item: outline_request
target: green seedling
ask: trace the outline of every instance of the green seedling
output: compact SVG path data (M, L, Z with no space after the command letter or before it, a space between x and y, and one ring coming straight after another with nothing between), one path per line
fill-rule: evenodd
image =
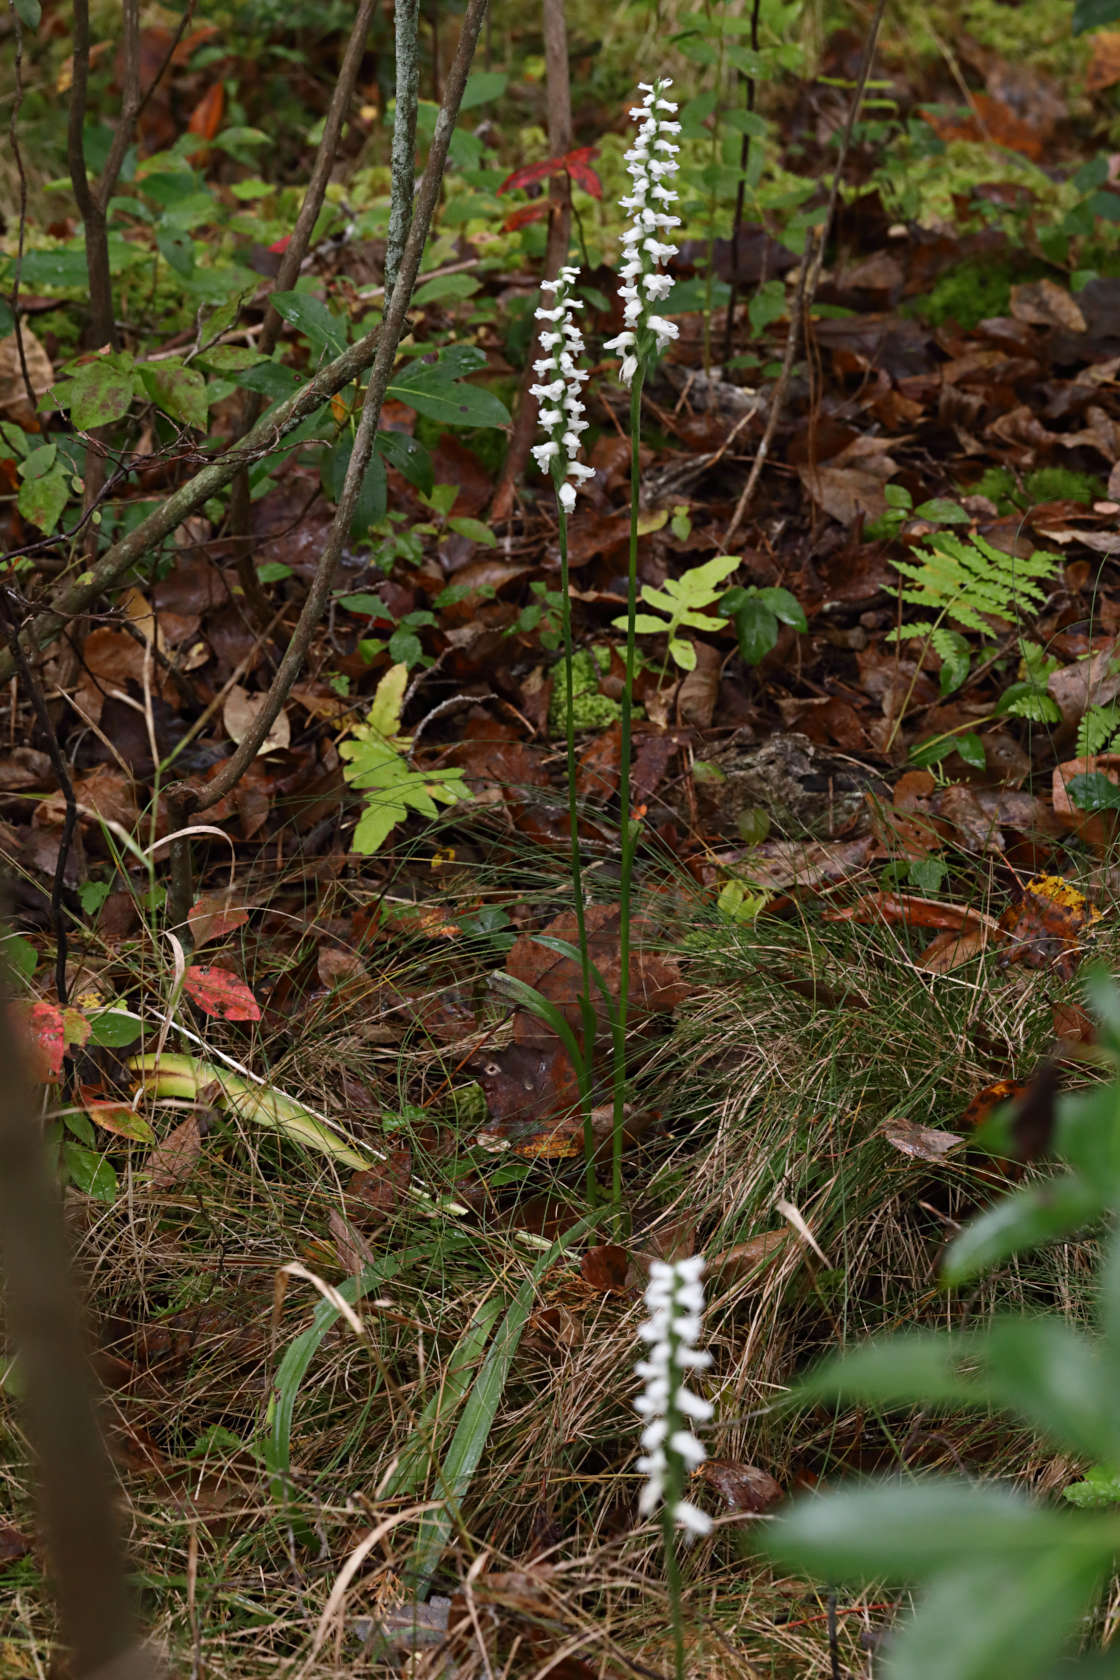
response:
M636 634L655 634L668 636L668 655L682 671L695 669L697 657L693 642L679 633L685 628L711 631L715 626L709 610L720 601L722 584L741 562L737 557L721 556L686 572L678 579L667 579L660 590L644 584L640 599L665 617L640 612L635 615L634 626ZM627 629L628 619L624 615L613 621L616 628Z

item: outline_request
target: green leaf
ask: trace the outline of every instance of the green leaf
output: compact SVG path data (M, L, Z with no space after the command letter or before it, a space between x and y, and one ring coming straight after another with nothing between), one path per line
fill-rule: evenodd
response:
M450 299L459 300L472 296L480 289L480 282L472 276L461 273L441 276L420 285L414 293L411 300L411 307L420 308L429 304Z
M971 767L983 770L986 766L986 750L980 737L972 731L957 738L956 743L956 748L962 760Z
M831 1580L883 1579L897 1582L918 1579L926 1573L953 1569L964 1555L970 1558L997 1557L1015 1560L1020 1567L1073 1541L1076 1531L1064 1513L1049 1511L1005 1489L942 1478L875 1485L798 1501L784 1518L775 1520L761 1544L779 1562Z
M53 532L71 496L71 475L66 465L62 462L42 477L22 480L17 499L17 507L22 516L47 533Z
M932 633L930 639L932 647L941 660L941 668L939 674L939 686L942 697L946 697L964 683L968 676L971 663L971 649L964 636L940 625Z
M218 372L238 372L260 363L263 359L258 351L248 346L218 343L196 356L194 365L200 365Z
M195 368L170 361L144 364L138 370L146 390L157 406L171 417L197 430L206 431L208 405L203 375Z
M1107 28L1120 19L1120 0L1075 0L1073 12L1073 31L1074 35Z
M1100 771L1073 776L1066 786L1071 801L1079 809L1088 813L1106 810L1120 810L1120 788Z
M668 653L680 670L691 671L695 669L697 661L697 656L695 648L691 641L678 637L670 637L668 645Z
M635 618L635 630L637 634L663 634L668 630L669 626L667 622L650 614L636 613ZM623 630L627 628L628 620L625 614L612 621L613 627Z
M1040 1184L1029 1185L1004 1198L966 1226L952 1244L942 1266L943 1277L948 1284L959 1284L1019 1252L1068 1235L1097 1219L1105 1208L1104 1193L1077 1175L1067 1174Z
M733 618L741 656L747 665L756 666L772 651L778 640L779 629L777 616L765 605L759 595L752 596L734 613Z
M302 386L300 377L294 370L274 360L256 363L239 374L236 381L238 386L258 393L273 401L286 399Z
M1116 1410L1114 1390L1094 1342L1061 1319L1040 1314L1028 1317L1001 1316L992 1323L984 1340L988 1385L995 1403L1030 1423L1036 1430L1078 1455L1120 1463L1120 1415Z
M510 994L519 1005L547 1025L560 1039L572 1061L573 1067L580 1068L585 1064L586 1058L567 1020L559 1008L536 989L519 978L504 972L498 972L493 975L494 983Z
M118 1192L118 1184L116 1172L110 1162L84 1145L67 1140L62 1143L61 1156L62 1166L68 1180L79 1190L99 1201L109 1204L115 1202Z
M413 486L428 495L432 490L434 478L431 455L424 445L406 433L394 431L380 431L376 434L375 445L377 452Z
M918 505L913 511L914 517L931 523L952 524L970 524L971 517L964 508L957 503L946 498L933 498Z
M25 251L21 268L21 285L25 289L53 288L71 290L88 291L88 273L84 250L54 249Z
M25 480L42 478L48 472L55 462L58 452L56 444L50 443L32 448L25 456L19 470L21 478Z
M510 78L508 72L488 71L472 71L467 80L460 104L460 110L464 111L469 110L500 97L506 91Z
M497 537L489 526L476 518L465 517L448 517L447 524L451 530L473 542L492 547L497 546Z
M464 383L424 379L422 367L395 378L387 393L388 397L403 403L425 417L451 427L498 428L510 424L510 415L504 404L490 392Z
M93 1046L120 1048L133 1044L141 1034L141 1023L128 1015L109 1009L90 1016L91 1028L89 1044Z
M1028 1559L985 1556L971 1546L958 1567L932 1583L913 1617L907 1619L892 1637L882 1680L1011 1680L1038 1680L1048 1673L1053 1659L1078 1635L1080 1619L1108 1570L1108 1551L1090 1546L1071 1548L1060 1546Z
M779 587L767 587L759 590L759 597L777 619L802 633L808 632L808 623L803 609L798 601L789 591Z
M30 940L18 934L8 933L0 937L0 960L15 974L24 979L30 978L37 966L38 956L36 949Z
M1120 1475L1103 1465L1094 1465L1086 1472L1083 1480L1067 1485L1062 1491L1065 1500L1079 1509L1102 1509L1120 1505Z
M40 23L42 10L40 0L13 0L15 12L21 23L27 28L33 30L37 29Z
M337 1308L325 1300L316 1305L309 1328L296 1337L284 1353L271 1388L267 1411L267 1432L264 1442L264 1462L271 1479L270 1488L272 1498L283 1508L290 1504L290 1455L293 1412L300 1386L322 1341L341 1316ZM350 1277L337 1286L338 1294L351 1306L394 1276L402 1268L424 1257L430 1250L421 1245L397 1257L388 1257L365 1269L356 1277Z
M790 1397L796 1403L831 1397L873 1406L894 1406L911 1404L985 1406L985 1388L977 1376L962 1375L961 1366L967 1361L975 1365L977 1338L971 1334L949 1335L944 1332L932 1331L901 1334L874 1340L826 1361L796 1385Z
M400 729L403 698L407 687L408 675L406 668L401 664L397 664L384 674L379 681L368 716L368 726L386 738L397 736Z
M77 431L89 431L118 420L129 411L136 391L136 376L130 358L121 357L119 361L99 358L84 364L77 369L66 391L72 424Z
M332 359L341 354L347 345L347 326L314 294L302 290L271 294L271 301L283 319L306 337L314 352L320 357L327 351Z
M737 569L741 563L740 557L718 556L710 561L685 571L678 580L668 580L667 587L675 583L674 593L694 606L713 604L718 597L719 588L729 575Z

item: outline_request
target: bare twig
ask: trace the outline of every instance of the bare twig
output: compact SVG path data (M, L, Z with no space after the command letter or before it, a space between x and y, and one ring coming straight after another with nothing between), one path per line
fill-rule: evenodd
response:
M441 186L446 156L488 0L470 0L462 25L459 44L448 78L394 291L387 306L345 481L317 569L291 640L281 660L264 701L235 751L205 788L180 783L169 792L175 828L183 827L192 812L212 806L234 787L263 744L303 664L314 631L325 611L336 567L350 527L372 450L381 410ZM173 879L168 912L173 926L185 924L190 895L185 897L186 874L173 849Z
M563 0L542 0L542 21L545 46L549 151L552 157L564 156L573 147L573 134L567 37ZM493 521L508 519L512 507L514 487L525 470L537 421L539 405L530 388L535 381L534 363L540 356L539 339L543 324L535 321L509 444L489 512ZM572 206L571 180L566 171L551 180L549 224L544 279L555 279L567 260L571 234Z
M737 534L765 463L783 410L794 358L806 315L812 304L819 278L828 233L834 217L843 170L850 145L853 128L860 109L874 58L886 0L877 0L861 63L859 76L850 103L831 183L824 220L820 226L808 229L791 312L782 369L774 389L766 430L746 484L738 502L724 540L725 547L730 546Z
M284 293L294 286L305 258L336 159L341 130L351 102L370 26L378 0L360 0L330 103L308 185L272 288L273 293ZM228 524L237 541L236 557L239 581L259 620L268 615L249 550L250 493L247 469L240 469L233 480ZM270 357L279 339L284 320L270 300L257 347L264 358ZM257 423L265 402L259 393L247 393L240 421L240 437L246 436Z
M0 1241L12 1339L20 1351L26 1428L38 1460L42 1509L64 1633L73 1653L71 1672L78 1678L98 1675L100 1680L152 1680L156 1665L138 1645L114 1506L113 1481L107 1454L98 1430L78 1305L69 1271L59 1197L51 1179L23 1058L5 996L0 998L0 1129ZM7 974L1 975L0 988L8 994Z
M366 370L375 356L382 331L379 325L316 374L305 386L267 413L237 447L207 465L163 502L125 537L110 547L101 557L61 590L21 634L21 644L29 654L57 636L58 622L83 611L118 582L125 572L157 548L160 542L209 499L228 484L240 467L277 451L290 431ZM10 653L0 648L0 682L9 679L15 668Z
M731 237L729 293L724 328L723 363L726 377L726 364L731 355L734 318L738 284L736 268L745 201L745 179L750 157L751 135L749 125L744 130L741 140L739 174ZM761 0L753 0L750 27L751 52L757 57L759 50L759 27ZM744 77L740 72L740 79L746 83L745 107L748 114L753 114L756 102L757 85L755 76Z
M18 122L24 94L22 78L23 50L22 24L18 11L13 8L12 13L15 35L15 56L14 65L15 93L9 120L9 136L19 184L17 246L11 290L9 295L17 354L25 390L32 412L36 410L37 400L27 360L18 305L21 269L25 245L28 192L26 174L19 139Z
M391 200L384 273L385 293L390 296L394 288L411 219L415 180L416 129L419 83L419 49L418 44L419 0L394 0L396 93L391 160Z
M64 800L65 813L52 886L50 913L56 945L56 987L60 1004L67 1004L67 971L68 939L62 903L66 868L78 819L78 807L73 783L40 687L20 647L15 619L11 610L11 596L5 591L0 594L0 615L11 652L41 732L51 764Z

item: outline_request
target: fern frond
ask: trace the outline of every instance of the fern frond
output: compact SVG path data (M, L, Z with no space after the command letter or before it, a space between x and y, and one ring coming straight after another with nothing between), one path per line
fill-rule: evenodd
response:
M964 540L944 530L914 551L918 561L894 561L895 568L910 582L901 588L902 599L989 639L996 635L987 618L1014 619L1021 615L1036 613L1046 600L1045 583L1054 576L1059 564L1058 557L1039 550L1026 559L1005 554L979 536Z
M1115 750L1117 735L1120 731L1120 705L1115 703L1091 706L1082 717L1078 725L1076 740L1076 756L1081 757L1093 757L1106 750Z

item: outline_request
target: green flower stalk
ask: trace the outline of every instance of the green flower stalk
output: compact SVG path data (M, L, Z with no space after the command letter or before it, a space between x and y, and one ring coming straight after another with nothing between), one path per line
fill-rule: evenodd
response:
M672 1263L652 1261L645 1300L650 1316L639 1328L639 1336L650 1344L648 1356L637 1364L636 1373L646 1384L634 1407L647 1420L641 1439L644 1450L637 1467L647 1478L639 1499L639 1514L650 1515L660 1504L678 1680L684 1680L685 1664L680 1571L675 1538L678 1527L697 1537L709 1533L712 1520L683 1496L688 1475L708 1456L690 1426L711 1419L712 1404L687 1388L687 1374L711 1364L711 1355L698 1349L704 1302L701 1278L706 1264L701 1255Z
M678 334L677 326L658 312L672 290L673 281L662 267L678 250L662 237L681 224L669 209L678 197L671 183L678 169L676 104L664 96L672 82L660 78L652 84L638 84L646 98L629 113L641 125L625 160L633 186L620 205L631 213L631 224L621 236L624 258L620 271L624 329L604 347L617 350L621 356L620 376L631 392L631 512L627 613L626 668L621 717L621 770L620 971L618 1000L613 1021L612 1197L622 1221L622 1148L624 1132L626 1081L626 1042L630 973L631 888L638 827L630 812L631 728L636 652L637 561L640 474L639 453L642 388L647 371Z
M557 491L566 702L566 726L571 867L582 981L580 1005L583 1028L582 1054L576 1068L583 1112L587 1194L590 1206L599 1198L594 1169L593 1101L591 1081L595 1017L591 1001L592 973L586 925L580 849L574 714L573 659L567 520L575 506L578 486L594 476L594 469L578 461L581 433L587 429L580 389L589 375L576 362L583 352L583 337L572 315L582 305L571 295L579 270L565 266L555 280L542 282L542 292L552 294L552 307L539 306L535 317L545 326L538 339L542 355L533 365L539 381L529 389L540 402L539 419L547 440L531 449L540 470L549 474Z

